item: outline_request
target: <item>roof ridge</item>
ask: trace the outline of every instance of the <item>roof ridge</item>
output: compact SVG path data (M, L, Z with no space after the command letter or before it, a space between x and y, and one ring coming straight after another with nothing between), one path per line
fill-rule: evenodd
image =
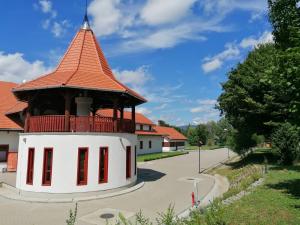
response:
M77 72L78 72L81 61L82 54L85 41L86 35L87 30L82 31L84 32L84 35L81 48L79 59L78 64L76 69L70 76L66 81L64 84L64 85L68 83L73 77ZM77 36L74 38L75 39ZM80 31L81 33L81 30Z

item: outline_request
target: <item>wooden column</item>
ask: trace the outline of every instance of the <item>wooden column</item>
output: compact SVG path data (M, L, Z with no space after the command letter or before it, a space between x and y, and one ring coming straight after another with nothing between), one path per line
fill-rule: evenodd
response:
M133 134L134 133L136 129L136 124L135 111L135 107L136 106L132 105L131 114L132 112L131 116L133 129L132 130Z
M26 132L30 132L30 122L31 112L32 104L31 106L32 102L30 98L28 100L28 106L26 110L25 118L25 122L24 129L25 127L24 131Z
M124 107L122 106L120 110L120 128L123 133L124 130L124 121L123 123L124 119Z
M117 122L118 116L118 100L114 100L113 105L113 126L114 126L113 128L114 132L118 132L118 120Z
M70 130L70 119L71 103L71 94L67 91L64 96L65 100L65 132L69 132Z

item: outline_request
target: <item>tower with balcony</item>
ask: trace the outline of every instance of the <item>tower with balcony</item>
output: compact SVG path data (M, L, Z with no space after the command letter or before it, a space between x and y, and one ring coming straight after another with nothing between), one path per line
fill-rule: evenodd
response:
M137 140L135 133L135 107L147 101L144 98L118 81L114 75L89 25L87 17L86 16L83 25L76 35L55 71L28 82L22 84L13 90L14 95L20 100L28 103L24 126L24 133L20 134L16 185L20 190L36 192L57 193L69 193L107 190L126 186L134 184L136 180L136 152L135 147ZM113 117L105 117L97 114L98 109L113 109ZM131 108L131 118L124 118L124 108Z

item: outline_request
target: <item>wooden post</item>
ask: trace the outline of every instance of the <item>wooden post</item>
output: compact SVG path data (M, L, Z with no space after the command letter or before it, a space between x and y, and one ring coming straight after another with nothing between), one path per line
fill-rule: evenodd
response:
M71 96L69 92L67 91L64 96L65 100L65 132L69 132L70 130L70 118L71 102Z
M122 106L120 110L120 129L122 133L124 130L124 122L123 124L124 118L124 107Z
M26 132L30 132L30 122L31 112L32 104L32 100L29 96L28 102L28 106L26 110L25 119L25 124L24 128L25 127L24 131Z
M136 106L132 105L132 110L131 108L132 113L131 118L132 116L131 120L132 118L132 125L133 127L132 132L134 133L136 129L136 124L135 111L135 107Z
M113 105L113 122L114 126L113 128L114 132L118 132L118 120L117 122L118 118L118 100L116 100L118 99L114 100Z

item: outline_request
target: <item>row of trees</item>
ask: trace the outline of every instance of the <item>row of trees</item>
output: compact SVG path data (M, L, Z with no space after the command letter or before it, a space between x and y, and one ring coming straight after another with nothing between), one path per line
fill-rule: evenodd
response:
M234 128L236 132L233 133L233 147L237 152L241 153L256 144L253 138L253 134L262 135L272 141L275 147L281 155L282 162L290 163L298 159L300 154L300 135L299 131L300 121L300 10L298 6L299 0L269 0L269 17L273 28L274 44L267 44L259 46L252 51L244 62L239 64L229 72L227 82L223 84L223 91L218 100L218 106L221 112Z
M184 133L188 137L188 141L190 145L197 146L199 143L199 141L206 145L212 146L216 145L223 146L228 145L231 139L233 131L233 128L225 118L224 118L217 122L212 121L205 124L201 124L197 126L188 126L188 127Z

